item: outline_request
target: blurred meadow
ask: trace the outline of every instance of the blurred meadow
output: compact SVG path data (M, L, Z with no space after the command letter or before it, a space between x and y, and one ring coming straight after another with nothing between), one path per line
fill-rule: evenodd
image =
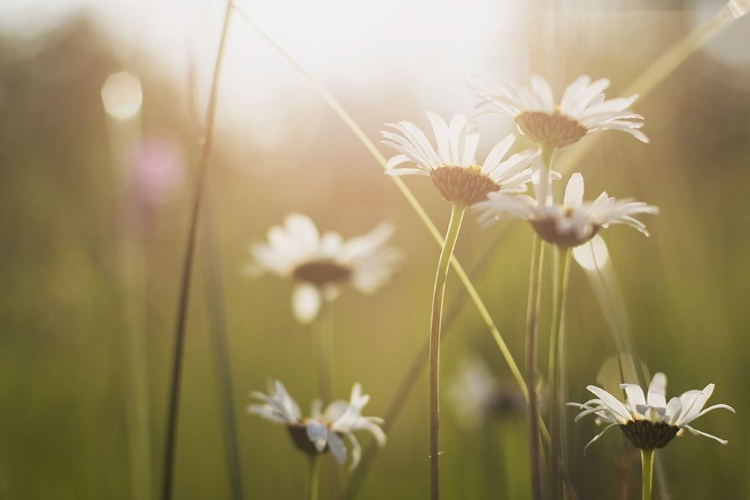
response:
M145 2L78 0L0 2L0 481L0 499L151 499L160 491L174 326L191 203L213 69L226 3L216 0ZM175 499L231 499L226 436L218 389L223 373L230 373L243 499L302 499L307 465L283 428L247 414L251 391L264 391L269 378L282 380L305 414L319 391L311 328L293 320L290 282L271 275L248 277L251 245L265 240L267 229L295 211L309 215L322 231L336 230L346 238L365 233L386 219L396 226L390 244L403 250L405 258L389 284L371 296L347 288L333 304L332 395L346 400L355 381L373 398L363 413L383 417L428 337L432 287L439 248L394 183L308 81L245 18L234 13L230 22L188 312L176 451ZM632 106L645 120L646 145L618 132L589 137L559 153L557 166L586 175L587 199L605 190L612 196L638 198L661 208L658 216L644 216L650 238L618 225L604 232L625 313L614 320L603 311L586 272L573 262L566 313L567 400L586 401L586 384L613 383L600 370L617 351L612 325L625 330L648 373L666 372L669 397L715 382L713 402L731 404L738 413L716 412L702 418L697 427L730 441L728 446L687 434L659 453L664 487L657 499L750 498L750 362L750 205L745 197L750 181L750 15L729 23ZM627 95L628 85L673 45L701 27L726 5L724 1L632 0L471 0L467 3L321 0L237 4L335 96L387 158L393 153L377 143L385 123L408 120L427 128L425 112L473 114L473 102L463 83L472 73L525 85L531 72L547 77L557 97L579 74L610 78L609 98ZM452 271L447 284L442 362L442 484L444 499L531 498L525 418L519 389L485 324ZM485 229L469 211L456 250L517 362L522 367L532 230L511 217ZM388 422L388 444L375 455L357 499L426 498L429 492L427 363L422 368L397 417ZM573 424L573 408L563 415L570 435L566 451L572 481L580 499L640 498L639 453L615 430L583 452L585 444L601 430L589 418ZM508 400L477 418L467 417L457 384L468 359L484 362ZM451 211L426 178L404 180L443 234ZM516 126L508 117L479 118L481 155ZM325 455L320 498L337 498L332 471L344 487L353 473ZM543 289L540 352L546 353L552 284ZM227 335L228 361L223 358L215 336ZM520 135L513 151L532 145Z

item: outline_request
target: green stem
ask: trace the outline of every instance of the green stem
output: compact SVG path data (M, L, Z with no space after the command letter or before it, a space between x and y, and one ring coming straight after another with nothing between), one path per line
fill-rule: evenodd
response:
M654 456L655 450L641 450L642 466L642 500L651 500Z
M439 372L440 340L445 287L448 269L465 211L465 207L454 202L444 244L439 259L435 280L433 296L429 348L429 376L430 414L430 449L431 471L431 500L438 500L440 496L439 491Z
M313 339L317 356L317 360L319 376L319 388L321 399L327 403L331 402L332 385L331 378L333 341L332 336L332 325L330 320L331 312L331 306L324 300L318 315L312 327Z
M384 170L387 164L386 158L380 153L375 145L347 112L326 89L277 42L253 21L251 17L235 4L234 9L267 40L282 53L285 58L313 85L323 99L347 126ZM458 277L491 333L524 397L528 399L528 395L524 378L509 349L476 289L463 268L457 259L452 259L451 264ZM388 177L399 189L438 245L443 245L444 241L436 227L419 202L400 177L395 176Z
M324 299L317 317L312 326L313 340L317 357L319 380L319 389L322 400L327 403L332 402L332 377L334 361L334 344L333 311L332 305ZM341 482L337 463L328 461L328 475L330 480L332 500L340 498Z
M536 375L537 371L538 319L539 319L541 302L539 292L543 276L544 241L535 234L533 237L529 284L529 293L527 307L527 325L525 349L526 353L526 371L528 398L529 443L531 470L533 500L541 500L542 496L540 437L539 417Z
M563 344L564 326L564 313L571 253L570 248L555 247L555 268L552 327L550 337L549 366L549 376L550 396L549 403L550 425L550 499L555 500L559 497L560 473L560 409L562 405L560 398L561 381L560 372L563 352L561 348Z
M196 178L189 225L179 296L175 329L175 339L168 402L162 488L162 500L168 500L172 498L179 401L188 307L191 287L192 269L196 245L198 224L202 203L206 173L212 148L216 106L218 97L219 80L226 44L232 10L232 5L230 0L227 5L212 81L207 109L205 135L202 154Z
M307 491L307 500L318 500L319 478L319 466L320 462L319 455L312 455L309 460L309 471Z

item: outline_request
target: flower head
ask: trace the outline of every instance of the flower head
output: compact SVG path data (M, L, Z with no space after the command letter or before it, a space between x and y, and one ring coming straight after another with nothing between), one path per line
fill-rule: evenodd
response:
M423 132L413 123L406 121L386 125L396 130L382 132L384 139L382 143L401 153L388 160L386 173L390 175L429 175L444 200L468 206L485 199L489 192L523 192L531 176L530 164L539 151L529 149L503 160L516 138L511 134L494 146L481 166L476 163L475 156L480 135L475 124L460 114L456 114L449 124L435 113L427 112L438 149L433 147ZM415 168L395 168L406 162L414 162Z
M627 438L639 449L651 450L664 447L676 436L682 435L684 428L694 434L711 438L725 445L727 441L695 429L689 424L697 418L714 409L722 408L734 412L733 408L725 404L719 404L703 408L713 391L715 384L709 384L702 390L691 390L671 399L667 403L666 396L667 377L662 373L658 373L652 378L646 397L640 386L633 384L620 384L627 397L624 404L602 388L590 385L586 388L597 397L584 403L567 403L582 409L581 413L576 417L576 421L590 414L596 415L596 424L607 423L607 427L587 444L586 448L601 437L610 427L619 426Z
M529 221L539 236L546 241L562 247L576 247L591 240L601 228L605 228L612 224L626 223L648 237L645 225L632 216L639 214L655 214L659 212L657 207L630 199L618 200L609 196L604 192L592 202L583 203L584 185L583 177L578 173L572 175L567 185L563 205L553 204L550 192L550 187L542 172L538 168L534 176L534 182L536 199L523 195L512 197L506 195L491 193L486 201L480 203L475 206L484 212L483 219L499 218L503 213L507 212Z
M526 402L522 394L517 388L503 385L493 374L485 362L476 356L464 360L457 375L449 390L449 396L452 400L460 423L470 427L475 427L489 416L506 416L525 412Z
M360 384L354 384L349 402L342 400L334 400L321 414L322 402L316 399L312 404L311 417L302 418L298 405L279 380L269 384L268 395L253 391L251 395L265 403L248 406L249 413L254 414L273 422L286 426L295 445L303 452L312 455L324 453L330 450L338 462L342 464L347 460L347 450L342 438L346 436L352 448L352 469L356 467L361 457L361 448L353 432L360 430L367 430L372 434L379 446L384 446L387 437L380 427L383 423L382 418L362 416L361 412L370 399L370 395L363 395Z
M538 75L532 75L531 80L531 88L519 86L508 83L496 83L478 76L468 84L469 89L481 99L478 105L481 114L504 113L515 120L521 133L541 145L553 148L563 148L580 140L584 135L601 130L621 130L646 143L648 139L640 130L643 117L628 109L638 97L634 94L628 98L620 98L605 100L603 92L610 84L609 80L604 78L592 82L590 76L580 76L566 88L559 104L555 103L552 91L547 81Z
M314 223L309 217L299 214L290 214L286 218L283 226L272 226L268 231L268 242L255 245L250 249L255 261L248 268L250 274L274 273L285 278L292 279L296 284L293 294L293 310L296 318L304 324L314 320L319 310L322 299L333 300L339 295L342 286L348 284L363 293L370 294L388 282L396 266L402 259L401 251L384 245L394 231L391 225L382 223L367 234L344 241L341 235L335 232L328 232L321 235Z

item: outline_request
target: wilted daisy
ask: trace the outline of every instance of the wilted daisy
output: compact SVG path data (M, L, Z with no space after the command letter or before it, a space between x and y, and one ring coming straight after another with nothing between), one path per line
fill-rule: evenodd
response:
M646 143L648 139L640 130L643 117L628 109L637 98L637 94L627 98L605 99L603 92L610 84L609 79L603 78L592 82L590 76L580 76L566 88L559 103L555 102L551 88L545 78L533 74L530 88L507 83L496 83L481 77L477 77L468 83L468 88L481 99L478 105L481 115L500 113L508 115L514 119L521 133L543 146L551 148L563 148L578 141L586 134L602 130L621 130Z
M549 193L549 184L544 181L541 172L536 171L534 177L536 199L525 195L511 196L491 193L486 201L477 204L476 208L483 211L483 219L497 218L506 212L529 221L539 236L546 241L562 247L576 247L591 240L601 228L606 228L611 224L627 224L647 236L646 226L632 216L640 214L658 214L658 208L632 199L617 200L604 192L592 202L583 203L584 185L583 177L578 172L572 175L566 187L563 205L554 204Z
M302 417L298 405L280 381L269 382L268 395L258 392L250 393L256 398L262 400L265 404L255 404L248 407L249 413L257 415L273 422L286 426L297 448L308 455L315 456L330 451L339 463L343 464L347 457L347 450L342 438L346 437L352 447L351 454L352 458L351 469L355 468L361 459L361 447L353 433L360 430L369 431L380 446L385 445L386 437L379 425L383 425L383 419L376 417L363 417L361 412L370 400L370 395L363 395L360 384L354 384L349 402L342 400L334 400L321 414L322 402L317 399L312 402L311 416L307 418Z
M596 424L606 423L607 427L590 441L586 447L596 441L611 427L619 426L627 438L639 449L650 450L664 447L676 436L682 435L684 428L694 434L711 438L722 444L727 444L725 440L695 429L689 424L701 416L712 410L722 408L734 412L733 408L725 404L717 404L704 409L704 406L714 390L714 384L709 384L702 390L691 390L671 399L667 403L666 396L667 377L662 373L657 373L652 379L646 396L637 384L620 384L626 395L626 401L623 403L602 388L590 385L586 388L597 397L582 404L569 402L568 405L579 407L583 411L574 419L577 421L590 414L596 415Z
M401 153L388 160L386 173L390 175L420 175L429 176L444 199L467 207L485 199L489 192L523 192L531 176L530 164L539 151L529 149L503 160L516 138L511 134L494 146L481 166L477 164L475 156L480 136L476 125L457 113L449 124L435 113L427 112L438 149L433 147L423 132L413 123L406 121L386 125L396 131L382 131L383 143ZM415 168L396 168L407 162L414 162Z
M321 235L312 220L304 215L294 213L287 216L283 226L273 226L268 230L267 243L260 243L250 247L254 262L247 268L250 274L256 275L271 272L296 282L292 300L293 312L298 321L307 324L316 318L323 299L330 301L338 296L343 286L348 284L365 294L371 294L390 280L396 266L402 259L402 253L397 249L384 246L394 231L390 224L382 223L367 234L344 241L341 235L335 232L327 232Z

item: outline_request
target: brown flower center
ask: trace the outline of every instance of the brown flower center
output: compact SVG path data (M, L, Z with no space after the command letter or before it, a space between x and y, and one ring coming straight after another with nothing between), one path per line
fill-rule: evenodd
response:
M306 418L302 422L287 425L287 429L293 442L298 449L304 453L311 456L315 456L319 454L323 454L329 451L329 447L327 442L325 448L321 451L318 450L315 445L310 439L307 433ZM330 424L326 422L322 422L328 427L329 432L335 432L330 429ZM341 434L337 432L336 434L341 438Z
M330 259L319 259L306 262L300 265L294 269L293 274L294 279L310 283L318 287L321 287L328 284L334 284L347 281L351 276L352 272L351 268L340 264Z
M668 444L678 433L680 428L676 426L670 425L664 422L654 423L647 420L635 420L619 426L625 436L639 449L650 450L662 448Z
M547 147L563 148L578 141L587 133L587 129L576 120L562 114L556 109L554 113L550 114L545 112L531 111L523 112L516 116L515 120L523 134L531 140Z
M543 240L561 247L566 248L577 247L591 240L598 232L600 227L596 225L589 231L581 237L572 228L565 231L560 231L557 224L558 218L554 216L548 216L530 221L537 233ZM562 207L562 215L569 220L573 215L573 209L569 207Z
M488 193L498 191L501 187L488 176L481 173L481 168L477 165L472 165L466 168L458 166L444 166L431 170L430 175L433 182L443 198L447 201L469 206L486 199Z

